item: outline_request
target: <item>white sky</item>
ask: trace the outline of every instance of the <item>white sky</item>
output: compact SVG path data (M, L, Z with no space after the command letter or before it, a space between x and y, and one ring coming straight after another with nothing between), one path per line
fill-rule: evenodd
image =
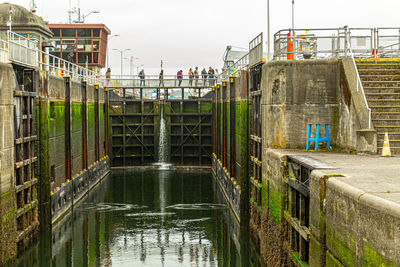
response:
M177 69L182 68L186 74L189 67L212 67L222 69L222 56L227 45L247 48L250 40L258 34L267 30L267 0L203 0L199 1L185 0L80 0L81 12L86 14L94 10L100 10L100 14L92 14L87 17L85 23L105 23L113 33L121 35L110 40L110 63L113 74L120 74L120 54L111 48L132 49L123 55L127 58L133 56L139 58L136 64L143 64L146 74L157 74L160 67L160 60L164 59L164 68L167 74L176 74ZM295 28L321 28L330 27L334 28L346 25L350 27L393 27L400 26L400 0L295 0ZM65 23L68 19L69 0L36 0L38 7L38 14L51 23ZM270 0L271 20L271 37L277 30L291 28L291 0ZM31 0L15 0L9 2L21 5L28 8ZM124 61L124 74L129 74L129 59ZM77 6L79 0L71 0L73 6Z

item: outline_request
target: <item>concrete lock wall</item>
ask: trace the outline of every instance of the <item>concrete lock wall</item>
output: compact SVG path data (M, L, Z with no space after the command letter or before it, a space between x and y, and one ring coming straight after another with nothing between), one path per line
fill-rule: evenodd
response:
M96 161L96 107L95 86L89 85L85 86L78 82L71 82L70 99L71 127L71 175L74 176ZM52 181L51 186L52 190L59 186L67 180L66 176L67 170L66 149L65 145L66 121L66 107L67 103L66 88L66 81L62 78L51 76L49 80L50 121L50 154L53 155L50 159L50 166L52 170ZM98 113L99 119L99 154L100 158L105 156L105 92L103 88L98 89L99 95ZM84 160L83 123L86 116L87 124L87 162L84 167ZM87 99L87 103L85 108L85 99ZM87 96L84 95L86 90Z
M0 237L1 241L0 252L0 264L5 262L9 259L15 257L17 250L16 241L16 204L14 168L14 122L11 115L14 113L13 92L15 85L15 79L13 70L11 65L0 63L0 195Z
M248 195L247 191L248 183L248 115L249 109L247 72L242 71L239 77L233 77L219 84L214 88L213 127L213 171L238 220L245 226L248 219Z
M372 129L368 129L368 112L363 101L363 96L357 88L357 74L353 64L347 57L341 60L289 61L273 62L262 65L261 86L261 106L262 114L249 113L249 96L260 94L253 86L252 70L240 73L239 77L232 77L215 87L214 104L213 172L241 223L249 217L251 233L265 263L272 266L297 266L301 265L318 266L390 266L398 264L398 225L399 215L394 206L340 182L342 175L334 172L327 174L317 170L309 169L308 195L306 202L301 205L294 203L288 186L290 149L306 149L307 124L313 124L312 137L315 136L316 124L329 124L331 146L336 150L347 152L361 152L376 153L376 132ZM262 117L262 181L256 182L246 168L238 172L243 166L255 166L249 159L248 154L253 155L252 146L248 146L249 134L247 130L254 126L248 121L255 121ZM242 186L239 206L246 203L251 205L251 214L246 214L235 205L236 195L231 192L233 187L231 182L238 182ZM309 225L301 226L298 219L290 215L290 207L295 206L303 210L306 203ZM229 100L234 92L234 104ZM234 91L229 89L233 79ZM253 190L252 185L257 183L257 190ZM234 115L234 130L231 122ZM322 127L322 137L326 133ZM230 113L233 105L235 111ZM249 93L245 89L249 85ZM235 137L232 143L232 133Z
M104 88L100 88L96 85L88 85L84 82L71 82L68 76L63 78L51 76L45 71L33 71L32 76L22 68L8 64L0 64L0 188L1 192L0 205L0 236L2 240L0 247L0 265L5 263L16 256L17 246L26 246L37 232L37 221L39 217L40 229L44 231L49 231L55 214L59 217L68 210L69 206L64 204L81 199L85 192L96 184L98 180L93 176L102 177L109 171L109 162L106 156L106 124L108 119L106 115L106 93ZM28 204L30 215L24 218L26 207L17 210L17 201L23 201L18 196L26 186L16 184L15 168L16 164L16 141L14 126L22 115L18 115L20 106L16 109L16 104L25 105L30 96L36 99L34 116L27 111L28 117L33 116L30 128L22 130L29 136L29 140L36 140L32 162L36 162L34 177L33 181L29 180L30 187L27 197L34 199ZM80 199L67 199L62 197L66 188L71 188L71 182L74 178L79 178L79 191L75 194ZM60 202L52 206L53 197L53 192ZM48 242L44 244L45 249L51 249L51 237ZM81 181L80 175L84 175L88 181ZM17 142L25 142L25 135ZM61 212L53 209L60 206ZM28 219L33 219L34 226ZM73 196L72 191L67 193Z

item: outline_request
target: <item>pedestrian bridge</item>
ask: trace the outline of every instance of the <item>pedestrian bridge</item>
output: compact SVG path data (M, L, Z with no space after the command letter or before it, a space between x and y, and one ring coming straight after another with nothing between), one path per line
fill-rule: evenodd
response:
M178 79L176 75L165 75L162 79L157 75L151 75L141 79L137 75L123 76L117 75L119 76L112 76L109 78L104 77L105 85L107 87L115 88L122 87L151 89L158 88L210 88L216 84L217 80L216 75L212 78L206 77L207 78L199 77L198 79L190 78L186 75L182 76L182 79Z

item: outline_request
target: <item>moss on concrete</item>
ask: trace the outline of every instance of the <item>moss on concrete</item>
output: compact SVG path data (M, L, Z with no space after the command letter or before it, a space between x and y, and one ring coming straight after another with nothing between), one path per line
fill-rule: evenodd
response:
M362 260L362 266L380 266L384 267L391 266L396 266L396 264L388 260L367 244L365 244L364 247L364 256Z
M326 230L327 240L327 245L331 253L333 253L332 256L336 256L338 260L346 266L357 266L356 248L355 243L349 236L340 234L337 230L333 229L331 225L327 224Z
M273 189L270 185L268 189L269 195L269 202L268 200L269 208L269 214L273 220L276 224L280 224L281 220L282 208L281 197L282 195L278 188L278 190Z

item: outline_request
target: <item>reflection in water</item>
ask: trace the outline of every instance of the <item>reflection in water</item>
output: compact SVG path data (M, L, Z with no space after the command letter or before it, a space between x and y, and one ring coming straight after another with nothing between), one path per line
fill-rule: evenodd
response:
M250 253L250 243L241 234L238 226L224 202L222 201L211 174L203 173L151 170L130 172L118 172L103 180L88 196L85 200L76 207L70 215L53 227L51 257L40 257L39 244L37 243L21 254L17 262L17 266L46 266L46 260L53 266L244 266L256 266L258 256ZM43 236L39 239L44 240Z

